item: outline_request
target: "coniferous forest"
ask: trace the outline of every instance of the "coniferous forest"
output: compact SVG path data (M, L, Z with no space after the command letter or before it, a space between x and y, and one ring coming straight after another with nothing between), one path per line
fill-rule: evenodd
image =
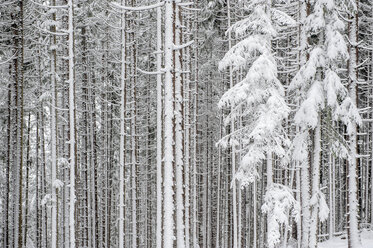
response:
M373 248L373 0L64 0L0 0L0 248L109 248L113 247L242 248Z

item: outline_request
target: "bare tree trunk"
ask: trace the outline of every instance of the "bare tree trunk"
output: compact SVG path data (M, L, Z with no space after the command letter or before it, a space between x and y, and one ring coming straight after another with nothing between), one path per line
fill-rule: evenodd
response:
M39 148L40 144L39 129L39 120L40 116L39 111L37 111L36 115L36 194L35 192L36 198L35 208L36 210L36 235L35 241L36 239L36 244L37 248L42 247L41 244L42 233L41 228L40 210L39 208L40 202L39 197L40 199L40 184L39 176L40 178L39 171L40 171L39 164Z
M358 166L358 157L357 134L358 130L355 122L352 122L352 133L350 134L349 141L351 156L348 165L348 248L356 248L361 246L361 242L359 234L359 228L358 217L359 213L358 192L358 180L357 176ZM349 32L350 48L349 46L350 57L348 63L349 87L349 91L352 102L358 107L357 94L357 87L358 73L357 69L358 55L358 48L356 44L358 44L358 13L353 14L351 23L349 23ZM357 7L360 1L356 0Z
M26 148L27 146L26 159L26 176L25 195L25 206L24 225L24 230L22 235L23 237L23 247L27 247L28 228L29 210L29 170L31 165L30 154L30 142L31 122L31 113L29 112L28 116L27 135L27 143Z
M183 159L184 155L184 147L183 143L184 139L183 118L183 79L181 74L182 66L182 50L174 50L174 65L175 69L174 78L175 82L174 93L174 111L175 115L174 119L175 145L175 155L176 177L176 232L177 248L185 248L185 239L184 232L185 234L184 211L184 184L183 171L184 163ZM181 26L181 15L179 7L175 3L174 22L175 27L174 30L174 41L175 46L180 45L182 41Z
M138 149L137 126L136 128L137 120L137 103L136 105L137 97L137 76L136 61L137 57L136 52L136 42L134 38L134 34L132 32L131 36L132 36L131 42L133 43L132 50L132 69L131 73L132 77L132 98L131 129L130 127L131 133L131 180L132 202L132 247L136 248L138 243L138 222L137 224L138 218L137 213L138 203L137 205L138 197L138 177L137 173L138 169Z
M156 170L157 172L156 186L157 194L157 204L156 241L156 248L162 248L162 225L163 227L162 218L162 199L163 201L162 192L162 149L163 151L162 142L162 76L160 72L162 65L162 56L161 52L162 48L162 11L159 7L157 10L157 53L156 57L157 79L157 146L157 156L156 154L157 166Z
M51 161L51 195L52 201L51 218L52 222L51 239L51 243L52 247L58 247L58 242L57 231L58 227L57 198L56 187L58 186L57 183L57 132L57 92L56 69L57 65L56 48L56 37L54 34L51 38L51 44L54 49L51 52L52 59L51 64L51 85L52 83L51 91L52 101L50 109L51 111ZM56 32L56 27L55 25L51 27L51 32L54 33ZM52 13L52 20L56 22L56 13ZM51 5L55 6L57 1L53 0Z
M70 160L69 158L70 166L70 212L69 216L70 236L70 248L75 248L75 205L76 199L75 190L76 156L76 131L75 124L76 126L75 115L76 117L75 108L75 84L74 61L74 32L73 17L74 13L73 4L73 0L68 0L68 47L69 69L69 120L70 138L69 142L70 150Z
M320 174L321 152L321 117L318 118L318 123L313 132L312 139L313 149L311 150L313 158L312 159L312 197L316 197L320 190ZM318 203L311 206L311 211L310 228L310 232L309 247L313 248L317 248L318 239L317 234L318 236L319 214L319 208Z
M165 60L165 84L164 88L165 90L164 107L165 111L164 128L164 181L164 203L163 228L164 232L163 241L163 247L168 248L173 247L174 241L174 191L174 172L173 164L174 158L173 147L174 139L173 135L174 103L173 93L174 89L173 80L174 60L173 58L174 16L174 7L175 3L174 0L165 0L165 44L164 48Z
M9 213L10 196L9 198L10 192L10 184L11 170L10 172L11 166L11 153L10 155L11 148L11 144L12 140L11 139L12 134L11 132L12 128L11 115L12 117L11 96L11 84L8 84L8 106L7 127L7 161L5 173L6 178L5 189L5 198L4 219L4 248L6 248L10 247L9 238L10 236L9 231L10 233L9 226L9 216L11 216L10 211Z
M125 122L126 100L126 53L126 34L125 27L126 21L124 13L121 13L121 75L121 92L120 115L120 148L119 155L120 159L119 180L119 233L119 247L124 247L125 245L124 235L125 221L125 205L124 207L125 201L125 151L126 137ZM108 222L106 227L110 226ZM123 0L121 1L123 5Z

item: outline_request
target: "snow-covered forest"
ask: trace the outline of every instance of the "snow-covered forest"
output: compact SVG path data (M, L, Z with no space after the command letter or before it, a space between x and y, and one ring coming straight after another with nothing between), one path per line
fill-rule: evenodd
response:
M336 247L362 248L373 247L373 0L42 0L0 0L0 248L88 248L133 247L298 248Z

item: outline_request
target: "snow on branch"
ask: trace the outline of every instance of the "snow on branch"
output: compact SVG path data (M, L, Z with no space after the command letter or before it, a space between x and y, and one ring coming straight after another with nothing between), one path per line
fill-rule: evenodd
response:
M151 72L145 71L139 68L136 69L141 73L148 75L153 75L162 74L165 72L159 71Z
M62 188L64 184L61 180L57 179L53 182L53 188L54 186L57 190L58 189Z
M272 19L279 25L290 26L296 26L297 23L296 22L294 19L284 12L277 9L271 9L272 13Z
M177 3L178 6L187 6L195 4L192 2L186 2L184 3Z
M276 245L280 243L281 234L280 233L280 229L281 225L285 225L287 227L289 220L289 211L296 222L299 220L299 215L300 211L299 202L296 201L290 188L280 184L272 184L268 189L264 197L264 203L262 207L262 211L267 214L269 220L268 233L268 247L271 248L276 247Z
M11 57L4 61L0 61L0 65L5 64L14 58L17 53L16 51L16 53L11 56Z
M272 24L272 21L266 13L262 6L254 9L252 14L248 18L238 21L229 28L226 32L226 34L231 33L235 33L236 37L239 38L246 37L254 32L255 33L261 35L267 35L273 37L277 35L277 31Z
M178 45L173 45L173 50L180 50L189 46L193 44L194 42L194 40L192 40L184 44Z
M268 52L270 49L269 43L267 41L263 40L261 36L257 35L253 35L239 42L229 50L219 64L219 70L221 71L231 66L232 66L233 71L237 70L245 66L246 66L248 60L258 53L262 54Z
M160 7L164 5L164 2L160 2L155 4L145 6L135 7L123 6L117 3L111 3L111 5L117 8L127 11L139 11L148 10Z
M329 208L326 202L324 194L319 190L312 196L312 197L310 200L310 205L313 206L317 205L319 210L319 217L321 222L323 222L328 219L329 213Z
M190 11L202 11L202 9L198 8L192 8L188 7L180 6L182 9Z
M45 33L52 34L50 35L63 36L68 35L68 33L64 31L62 32L52 32L48 30L41 28L36 25L32 25L35 27L39 30Z
M41 4L36 2L32 0L30 0L30 2L38 6L51 9L64 9L68 8L68 5L52 6Z

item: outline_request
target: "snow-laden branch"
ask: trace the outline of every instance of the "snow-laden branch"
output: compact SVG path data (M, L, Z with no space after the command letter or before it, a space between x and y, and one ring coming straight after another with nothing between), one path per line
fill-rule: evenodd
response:
M30 2L38 6L51 9L64 9L68 8L68 5L52 6L44 5L36 2L32 0L30 0Z
M178 6L187 6L195 4L192 2L186 2L184 3L177 3Z
M123 6L117 3L111 3L111 5L117 8L128 11L140 11L152 9L160 7L164 5L164 3L163 1L158 3L146 6L135 7Z
M14 4L18 2L19 1L15 0L13 1L2 3L0 5L2 7L7 5L11 5Z
M193 44L194 42L194 40L192 40L184 44L178 45L173 45L173 50L180 50L189 46Z
M145 71L139 68L136 69L141 73L148 75L152 75L163 74L164 72L163 71L159 71L151 72Z
M162 50L158 50L153 52L155 54L163 54L165 52Z
M64 31L62 32L53 32L39 27L35 25L32 25L35 27L39 30L46 33L53 35L59 36L63 36L68 35L68 33Z
M202 11L202 9L198 8L193 8L182 6L180 6L182 9L190 11Z
M356 47L360 46L363 42L363 40L361 40L358 42L352 42L348 36L346 34L345 37L350 45L354 47Z
M5 64L14 58L17 53L17 52L14 54L8 59L4 61L0 61L0 65Z

